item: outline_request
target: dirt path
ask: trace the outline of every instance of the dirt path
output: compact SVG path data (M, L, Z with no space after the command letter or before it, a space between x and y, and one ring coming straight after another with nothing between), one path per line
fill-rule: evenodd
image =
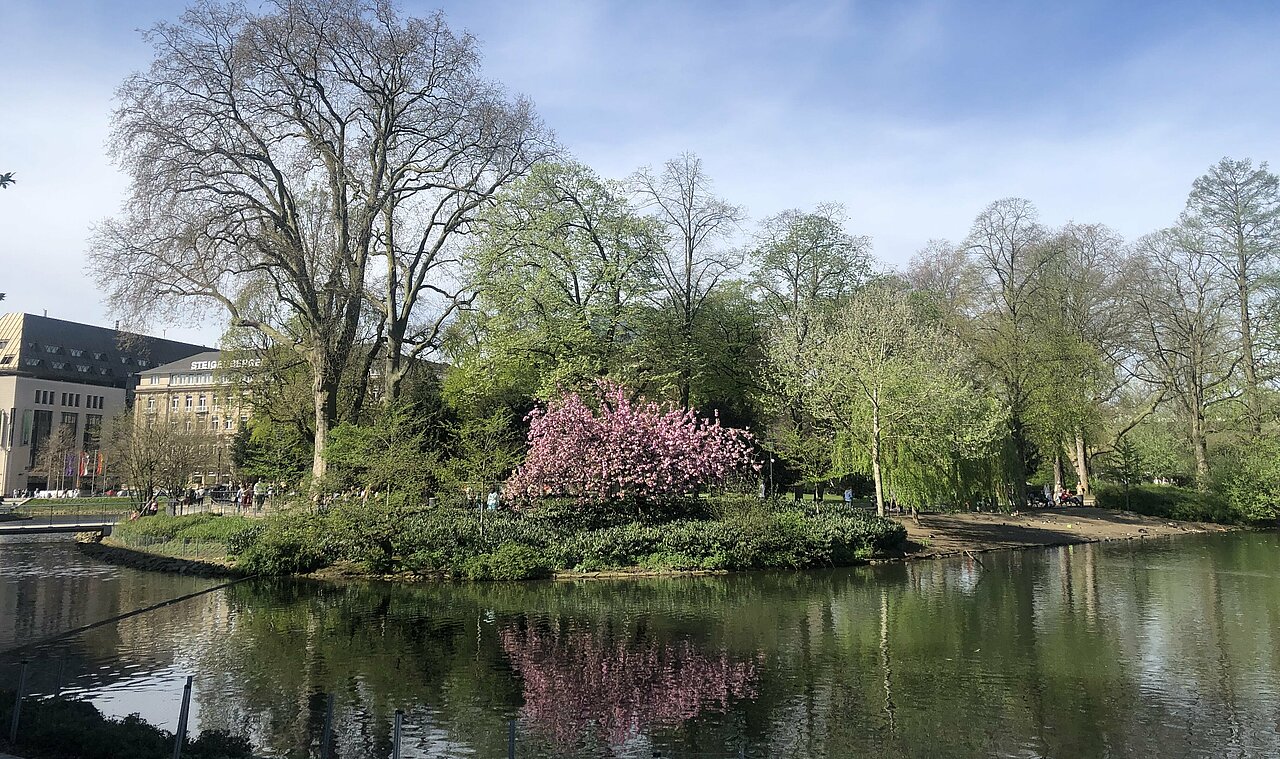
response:
M1010 514L984 513L922 514L918 525L909 517L897 518L907 528L910 545L904 556L908 559L930 558L969 552L1143 538L1211 532L1225 532L1234 529L1223 525L1192 522L1179 522L1126 512L1095 508L1056 508L1039 511Z

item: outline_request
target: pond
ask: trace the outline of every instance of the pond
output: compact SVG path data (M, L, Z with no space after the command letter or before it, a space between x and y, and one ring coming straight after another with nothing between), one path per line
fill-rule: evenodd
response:
M30 659L31 688L86 696L109 715L137 714L172 731L186 674L194 675L193 726L246 734L266 757L317 756L329 694L334 694L334 757L389 757L393 713L404 710L405 757L506 757L512 728L519 757L1169 757L1280 756L1280 534L1240 533L987 554L969 558L802 573L753 573L729 576L510 584L408 585L255 580L235 584L127 570L86 559L67 541L0 542L0 652L0 690L15 687L19 657ZM208 588L211 592L17 652L12 647Z

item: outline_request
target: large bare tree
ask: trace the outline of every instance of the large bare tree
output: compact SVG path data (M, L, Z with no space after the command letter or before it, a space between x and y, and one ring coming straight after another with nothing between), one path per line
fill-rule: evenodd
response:
M1212 420L1211 407L1235 397L1233 379L1241 358L1231 344L1230 335L1232 327L1231 292L1219 275L1218 267L1208 248L1212 243L1193 226L1182 226L1146 235L1135 243L1136 265L1141 273L1142 286L1133 288L1133 304L1141 320L1138 326L1145 356L1143 367L1148 383L1165 388L1183 415L1194 460L1197 485L1203 489L1209 486L1208 438Z
M1047 232L1038 220L1038 212L1031 202L1018 198L1006 198L992 203L977 216L964 246L983 278L972 342L977 359L987 370L1010 410L1011 435L1015 450L1012 475L1014 505L1026 503L1025 485L1032 453L1032 444L1028 418L1037 367L1034 353L1035 327L1033 319L1036 309L1042 306L1044 275L1056 252L1056 247L1046 244Z
M1266 162L1255 168L1250 160L1223 158L1195 181L1187 202L1184 223L1196 227L1206 243L1205 252L1216 262L1231 285L1238 314L1239 343L1244 380L1244 399L1248 425L1255 436L1261 432L1263 419L1261 388L1265 380L1257 343L1254 305L1261 279L1273 272L1280 253L1280 178L1268 171Z
M641 202L668 232L666 256L660 256L658 260L666 301L663 305L676 311L679 345L670 346L677 359L676 385L682 406L689 408L692 387L701 366L695 339L699 317L708 297L722 280L733 272L741 262L742 255L723 247L745 216L744 210L716 196L710 178L704 171L701 159L690 153L683 153L665 164L660 174L645 166L632 177L633 187Z
M229 317L233 327L261 332L278 348L295 352L310 371L315 424L313 475L323 479L328 432L338 413L339 387L351 361L371 361L371 352L354 350L369 312L381 315L390 394L399 386L401 353L426 350L434 338L431 324L448 317L459 290L441 272L450 235L464 227L469 210L521 166L520 152L539 130L526 102L509 100L480 78L474 40L452 34L441 16L404 19L390 3L347 0L279 0L259 15L234 4L198 3L173 24L159 24L146 35L156 53L150 69L130 76L119 89L112 139L113 153L132 181L123 213L99 227L91 257L116 311L138 320L214 307ZM427 292L438 297L436 312L419 331L416 307Z

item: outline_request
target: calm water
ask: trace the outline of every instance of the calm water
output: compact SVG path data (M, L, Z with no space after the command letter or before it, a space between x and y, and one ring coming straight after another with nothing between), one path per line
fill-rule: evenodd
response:
M1280 534L1209 536L984 555L981 562L958 560L813 573L605 582L429 586L255 582L234 585L28 651L36 690L50 692L60 680L113 715L134 712L172 730L184 675L194 674L195 725L248 734L267 756L315 756L328 692L335 692L337 746L340 757L389 756L392 713L406 710L407 757L506 757L508 720L515 719L520 757L968 757L1280 757ZM114 568L82 558L67 542L0 543L0 650L219 583ZM0 653L0 688L14 687L17 653Z

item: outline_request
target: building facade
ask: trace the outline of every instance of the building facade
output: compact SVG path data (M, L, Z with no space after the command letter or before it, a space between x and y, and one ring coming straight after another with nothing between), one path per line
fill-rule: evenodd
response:
M209 350L205 347L40 316L13 312L0 317L0 491L8 495L21 491L66 490L98 487L107 472L101 434L109 420L127 410L140 372L185 356Z
M244 385L235 370L257 365L257 359L227 359L218 351L206 351L141 372L133 406L136 423L141 426L165 425L188 432L203 432L209 435L210 448L205 465L192 478L193 483L208 486L231 483L231 447L234 436L248 423L250 414Z

